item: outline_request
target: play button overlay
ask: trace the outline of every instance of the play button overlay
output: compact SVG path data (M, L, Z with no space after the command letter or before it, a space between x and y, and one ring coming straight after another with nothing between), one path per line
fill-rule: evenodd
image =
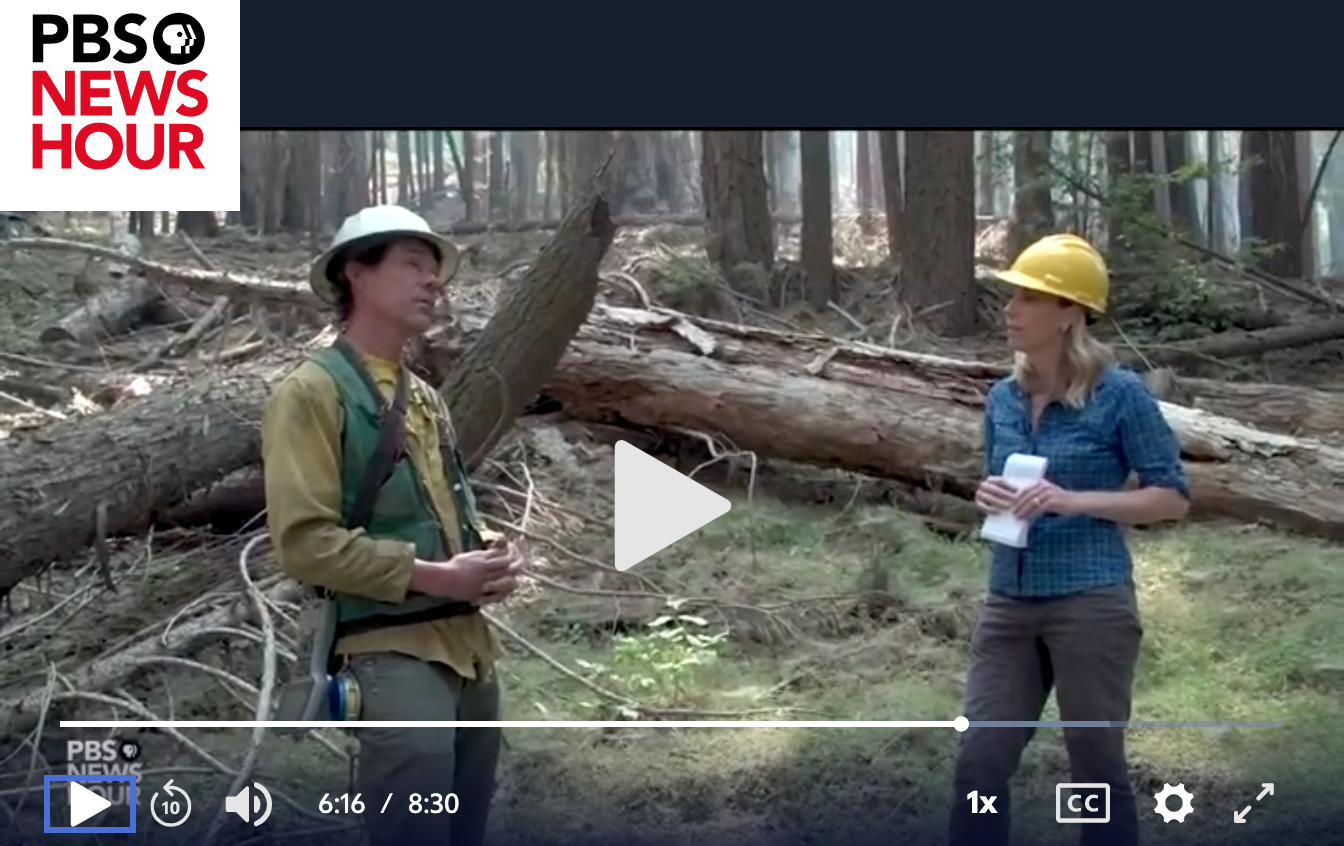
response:
M78 826L112 806L110 801L77 782L71 781L69 785L70 820L69 825L73 827Z
M136 834L136 775L101 776L85 775L46 775L44 779L44 834Z
M728 512L731 507L730 501L625 441L618 441L615 446L615 566L620 571L625 571Z

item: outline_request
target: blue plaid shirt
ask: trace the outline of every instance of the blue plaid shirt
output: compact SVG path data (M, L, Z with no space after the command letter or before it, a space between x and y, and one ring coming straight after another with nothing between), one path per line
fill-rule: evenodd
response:
M1135 373L1113 365L1103 374L1090 401L1079 411L1053 400L1044 410L1034 433L1031 426L1030 399L1010 376L992 386L985 404L985 450L987 475L1001 475L1008 456L1017 452L1047 457L1047 479L1068 491L1120 491L1133 471L1142 486L1172 487L1189 496L1177 438L1162 415L1158 404ZM1132 559L1120 524L1083 515L1063 516L1046 513L1032 523L1025 550L993 543L989 591L1014 598L1042 598L1060 596L1115 584L1132 584Z

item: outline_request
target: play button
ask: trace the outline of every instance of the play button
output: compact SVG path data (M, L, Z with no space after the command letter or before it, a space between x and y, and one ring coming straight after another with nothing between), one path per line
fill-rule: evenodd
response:
M70 827L78 826L112 806L110 801L75 781L70 781Z
M618 441L615 446L615 565L618 570L625 571L728 512L732 506L728 500L625 441Z

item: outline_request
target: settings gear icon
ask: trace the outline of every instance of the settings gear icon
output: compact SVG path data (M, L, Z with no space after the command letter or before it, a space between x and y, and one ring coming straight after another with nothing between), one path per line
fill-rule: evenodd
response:
M1172 821L1183 822L1185 817L1193 811L1192 802L1194 797L1192 793L1186 791L1182 782L1174 787L1169 784L1164 784L1164 789L1155 794L1156 804L1156 812L1163 817L1165 824ZM1167 801L1170 796L1178 796L1181 800L1181 804L1178 810L1173 811L1168 808Z

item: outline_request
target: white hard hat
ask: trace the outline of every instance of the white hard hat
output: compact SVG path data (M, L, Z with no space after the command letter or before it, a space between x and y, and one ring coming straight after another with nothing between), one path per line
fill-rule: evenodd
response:
M339 255L348 254L351 249L370 246L400 236L417 237L433 246L439 253L439 276L441 282L446 282L456 274L460 260L460 253L457 247L444 237L434 232L421 216L401 206L393 205L381 205L368 207L346 218L335 235L330 247L313 262L310 274L310 286L319 297L330 304L337 301L337 284L344 260L333 266L331 261Z

